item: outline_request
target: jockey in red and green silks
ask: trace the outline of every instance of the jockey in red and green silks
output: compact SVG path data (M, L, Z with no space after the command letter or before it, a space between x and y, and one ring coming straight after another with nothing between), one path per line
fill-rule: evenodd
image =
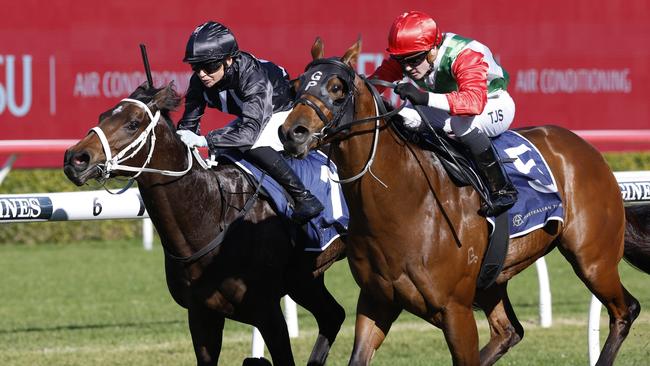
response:
M400 83L394 91L409 103L400 113L407 128L419 130L423 121L410 104L426 106L422 109L432 126L444 126L445 131L452 132L469 149L479 171L490 191L490 202L482 204L481 213L488 216L495 216L508 210L516 202L517 192L507 176L489 138L497 136L508 129L513 120L515 112L515 103L507 91L509 76L494 58L488 47L477 41L451 33L441 33L435 21L427 14L417 11L411 11L402 14L395 20L389 33L387 51L390 55L370 77L393 82L408 77L412 82Z

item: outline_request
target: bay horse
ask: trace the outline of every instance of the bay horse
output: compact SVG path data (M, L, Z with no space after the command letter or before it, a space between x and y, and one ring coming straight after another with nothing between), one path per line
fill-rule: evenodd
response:
M393 119L385 120L378 112L382 99L374 96L368 82L353 71L361 48L361 39L352 45L341 58L323 58L323 43L318 37L311 50L312 60L297 83L298 100L281 129L285 150L296 157L304 156L310 150L329 143L331 149L331 158L336 164L350 212L349 232L346 240L348 261L354 278L360 287L357 309L354 344L349 365L367 365L403 309L442 329L454 365L491 365L522 339L525 331L516 317L507 294L507 281L556 247L572 265L576 274L607 308L610 319L608 336L597 364L610 366L640 311L640 304L621 284L617 267L622 256L625 227L625 212L617 181L600 153L578 136L563 128L551 126L528 128L517 131L535 144L548 163L555 177L565 211L564 223L552 223L511 241L503 269L493 285L483 290L476 289L477 278L488 240L488 227L484 218L477 215L480 202L478 193L472 187L457 187L448 176L438 158L401 138L392 127ZM484 310L490 325L490 340L480 351L473 306Z
M219 357L225 317L258 327L275 365L295 365L280 302L286 293L315 316L320 331L309 359L309 365L323 365L344 319L345 311L325 288L323 271L343 255L344 245L338 238L323 253L311 254L303 251L299 242L294 246L287 221L276 214L268 201L258 196L255 185L234 165L221 163L214 169L204 169L177 136L169 113L179 105L181 99L171 83L159 89L145 87L146 83L136 89L130 96L99 116L98 126L65 153L64 172L73 183L81 185L93 178L103 179L119 175L135 177L143 202L159 234L165 254L166 281L171 295L178 304L187 309L189 327L198 365L217 365ZM256 364L248 358L246 365Z

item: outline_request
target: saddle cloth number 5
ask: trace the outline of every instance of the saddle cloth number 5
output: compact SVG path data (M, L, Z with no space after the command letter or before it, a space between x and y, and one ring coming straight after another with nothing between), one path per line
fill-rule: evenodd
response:
M544 175L543 171L537 167L537 163L533 159L529 159L524 163L521 156L530 152L532 153L530 148L524 144L513 147L504 149L504 151L510 158L514 159L513 166L521 173L526 176L532 176L533 179L528 181L528 184L537 191L543 193L553 193L558 191L556 186L552 177L547 177L551 184L546 185L539 181L539 179L535 179L534 175ZM536 168L537 174L530 174L534 167ZM550 170L547 169L549 174Z

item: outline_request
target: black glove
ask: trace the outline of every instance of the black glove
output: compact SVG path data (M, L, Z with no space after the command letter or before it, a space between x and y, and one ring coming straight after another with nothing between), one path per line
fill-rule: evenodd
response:
M408 99L414 105L428 105L429 96L427 92L420 91L416 86L410 83L400 83L394 89L395 93L399 95L403 100Z

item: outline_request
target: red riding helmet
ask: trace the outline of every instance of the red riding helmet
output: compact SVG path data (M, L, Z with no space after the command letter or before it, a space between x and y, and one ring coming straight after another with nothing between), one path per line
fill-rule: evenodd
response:
M435 21L428 15L419 11L410 11L404 13L397 17L393 23L389 33L388 40L389 47L387 48L387 52L392 55L402 55L422 51L427 51L439 45L443 39Z

